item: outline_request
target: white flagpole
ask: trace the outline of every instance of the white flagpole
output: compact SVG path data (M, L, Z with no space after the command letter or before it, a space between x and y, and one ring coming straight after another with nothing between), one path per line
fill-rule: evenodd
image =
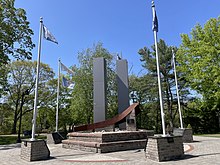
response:
M181 129L183 129L183 125L182 116L180 103L179 92L178 87L177 76L176 71L175 56L173 48L172 50L173 61L174 71L175 79L176 89L178 104L178 108L179 112L180 120Z
M159 57L158 53L157 40L157 30L155 29L153 29L155 42L156 58L157 69L158 81L159 94L160 100L160 104L161 114L162 124L163 136L166 136L165 129L164 113L163 106L163 98L162 94L161 81L160 70ZM152 1L152 5L153 19L156 17L155 14L155 8L154 1Z
M31 140L34 141L35 139L36 123L37 112L38 96L38 89L39 77L40 63L41 47L42 33L43 23L43 19L41 16L40 21L40 27L38 47L38 52L37 67L36 79L35 92L34 107L33 115L32 126L32 135Z
M58 121L59 107L59 97L60 83L60 60L59 58L58 65L58 75L57 90L57 100L56 115L56 132L58 132Z

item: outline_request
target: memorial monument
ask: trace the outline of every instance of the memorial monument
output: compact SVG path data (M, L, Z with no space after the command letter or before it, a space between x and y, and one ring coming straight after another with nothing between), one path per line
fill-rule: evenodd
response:
M106 76L106 68L105 59L102 57L99 58L94 58L93 64L94 88L94 123L86 125L78 126L74 127L74 132L68 134L68 139L62 141L62 146L65 148L84 150L103 153L110 152L127 150L134 149L143 149L145 148L147 136L152 136L154 135L153 131L137 131L136 124L136 116L140 111L139 107L139 103L135 103L129 106L129 94L128 75L128 71L127 60L118 59L116 62L116 77L118 92L118 115L117 115L111 119L106 119L106 110L107 112L106 104L107 100L106 95L106 85L107 81ZM115 126L119 126L119 130L115 132Z

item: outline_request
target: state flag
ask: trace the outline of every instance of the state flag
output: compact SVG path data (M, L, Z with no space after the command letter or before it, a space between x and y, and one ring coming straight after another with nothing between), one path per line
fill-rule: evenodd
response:
M153 20L152 30L158 32L158 21L156 13L156 11L154 11Z
M55 43L58 44L57 40L55 38L52 34L47 28L44 24L43 26L43 35L45 39Z
M73 74L75 73L63 64L60 62L61 66L61 70L64 71L68 72L69 74Z

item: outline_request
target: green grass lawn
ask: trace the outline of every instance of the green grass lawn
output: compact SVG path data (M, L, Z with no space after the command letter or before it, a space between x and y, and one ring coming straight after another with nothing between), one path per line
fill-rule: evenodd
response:
M195 136L202 136L209 137L213 137L220 138L220 133L218 134L200 134Z
M0 145L15 144L17 141L17 135L0 135ZM39 135L41 136L36 136L37 139L46 139L46 136L45 136ZM21 136L21 139L30 139L30 137L27 137Z

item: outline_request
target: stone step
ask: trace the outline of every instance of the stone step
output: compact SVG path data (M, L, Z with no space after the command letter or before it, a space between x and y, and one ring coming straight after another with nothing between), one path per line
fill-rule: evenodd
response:
M76 141L68 139L69 140L64 140L63 139L62 144L68 144L79 145L84 146L97 148L100 147L100 143L96 142L90 142L80 141Z
M97 153L100 146L100 143L95 142L91 142L77 141L72 140L68 139L69 140L63 140L62 143L62 147L64 148L78 150L84 151L93 152Z
M73 132L68 134L68 139L70 139L75 141L79 141L96 142L102 143L109 142L124 141L131 140L135 140L146 139L148 135L149 136L153 136L153 131L120 131L116 132L103 132L85 133Z
M80 141L91 142L100 142L101 144L102 140L102 134L98 132L99 133L83 133L73 132L71 133L70 133L66 136L68 136L68 139L76 141Z
M137 149L144 149L146 144L146 139L136 140L119 141L113 142L107 142L105 143L93 142L77 141L70 139L66 140L63 140L62 143L62 147L64 148L68 148L73 149L94 152L106 153L111 152L128 150Z
M122 141L112 142L104 143L100 143L100 153L105 153L119 151L131 150L138 149L144 149L146 145L146 139L143 139L139 140L132 140Z

